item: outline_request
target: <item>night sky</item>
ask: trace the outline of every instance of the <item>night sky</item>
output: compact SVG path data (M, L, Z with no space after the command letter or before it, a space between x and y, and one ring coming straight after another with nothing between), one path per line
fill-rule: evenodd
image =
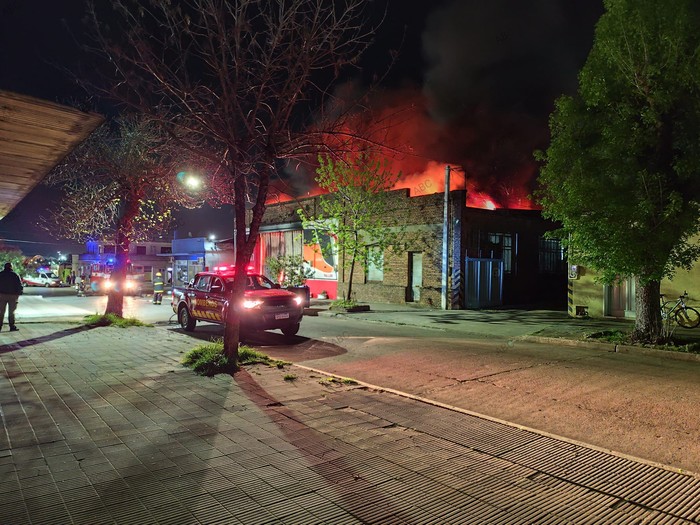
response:
M400 167L406 173L423 170L429 161L457 163L471 168L477 185L493 184L494 178L502 177L535 147L546 147L547 118L558 95L575 91L577 75L591 47L594 26L602 11L602 0L450 0L414 1L389 0L386 19L362 65L360 83L385 70L392 50L397 50L399 57L375 101L378 110L408 101L420 100L420 118L413 127L417 130L431 130L431 137L422 136L418 131L407 131L408 140L420 144L418 160ZM83 0L0 0L0 88L67 104L86 97L72 80L72 74L90 70L90 58L81 52ZM0 236L27 254L56 255L56 251L79 252L83 250L73 243L54 240L35 227L37 216L50 205L46 188L38 187L0 223ZM228 237L232 215L229 210L207 210L180 213L178 235ZM302 195L307 174L300 174L289 182ZM105 102L93 101L106 112L111 110Z

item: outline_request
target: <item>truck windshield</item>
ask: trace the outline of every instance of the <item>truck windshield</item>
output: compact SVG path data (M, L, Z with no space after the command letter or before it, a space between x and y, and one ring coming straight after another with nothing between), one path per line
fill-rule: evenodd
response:
M247 277L246 290L251 290L272 289L276 287L274 283L264 276L255 274L257 275L248 275ZM232 286L233 278L230 278L225 280Z

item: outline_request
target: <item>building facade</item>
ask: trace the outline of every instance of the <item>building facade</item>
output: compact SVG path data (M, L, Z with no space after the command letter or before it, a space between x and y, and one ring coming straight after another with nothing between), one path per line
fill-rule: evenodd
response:
M555 228L555 224L542 218L538 211L530 210L479 209L466 207L466 191L451 191L448 200L448 227L445 229L445 201L443 193L410 197L408 190L392 191L384 220L386 226L402 233L404 247L401 251L386 250L381 256L382 263L364 269L356 264L353 280L353 299L363 302L413 303L427 306L457 309L501 306L538 305L564 309L566 305L566 280L567 268L564 253L558 241L546 237L546 232ZM313 216L317 210L318 197L267 207L255 256L256 269L265 273L265 258L282 254L300 254L315 273L307 282L314 297L325 290L331 298L344 297L349 279L349 271L341 249L329 254L307 243L313 236L303 230L297 211L301 207ZM443 238L447 240L448 249L443 251Z
M161 271L165 277L170 265L170 258L172 251L172 243L168 241L145 241L147 242L131 243L129 249L127 273L147 285L151 283L156 272ZM88 278L93 275L106 275L111 273L115 262L116 250L115 244L109 241L99 240L86 243L86 252L79 255L74 263L76 274Z
M570 316L612 317L617 318L636 318L636 306L635 302L636 284L634 277L625 278L614 284L604 284L599 282L597 273L584 265L576 264L576 260L569 263L568 280L568 311ZM696 263L690 270L678 269L672 279L664 279L661 283L660 290L667 300L674 300L684 293L689 292L689 305L697 305L700 301L700 266ZM700 237L694 240L696 244L700 244Z

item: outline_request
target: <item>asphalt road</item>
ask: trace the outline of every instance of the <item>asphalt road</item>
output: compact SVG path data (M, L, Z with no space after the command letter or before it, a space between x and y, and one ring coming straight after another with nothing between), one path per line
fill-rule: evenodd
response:
M588 444L700 474L700 362L685 362L634 354L619 354L597 349L534 343L499 336L499 327L495 325L491 338L473 338L453 330L433 330L404 325L376 323L341 317L305 317L299 335L291 338L274 331L247 337L247 342L271 356L383 387L397 390ZM24 295L20 301L20 322L68 312L89 314L104 311L105 297L55 297ZM148 297L126 299L124 313L178 332L169 304L152 305ZM192 335L193 341L220 338L224 333L220 326L200 322Z

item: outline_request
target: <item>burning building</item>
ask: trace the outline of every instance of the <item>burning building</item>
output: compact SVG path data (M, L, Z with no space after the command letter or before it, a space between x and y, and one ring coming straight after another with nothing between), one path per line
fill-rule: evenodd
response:
M382 263L364 270L356 267L353 279L354 300L368 302L413 303L429 306L456 309L503 306L536 305L566 308L566 263L563 251L557 240L546 238L545 233L556 225L543 219L538 210L500 208L496 206L473 207L467 190L461 189L450 190L447 201L441 188L436 192L421 194L406 188L390 192L390 204L384 222L389 228L402 228L405 233L406 249L398 253L388 250L383 254ZM310 236L304 232L296 210L300 208L312 209L318 205L318 196L271 205L267 208L253 264L264 273L265 260L276 255L301 255L314 272L307 282L313 297L325 291L332 298L344 296L349 278L349 268L344 263L342 248L331 253L305 248ZM447 202L447 225L444 219Z

